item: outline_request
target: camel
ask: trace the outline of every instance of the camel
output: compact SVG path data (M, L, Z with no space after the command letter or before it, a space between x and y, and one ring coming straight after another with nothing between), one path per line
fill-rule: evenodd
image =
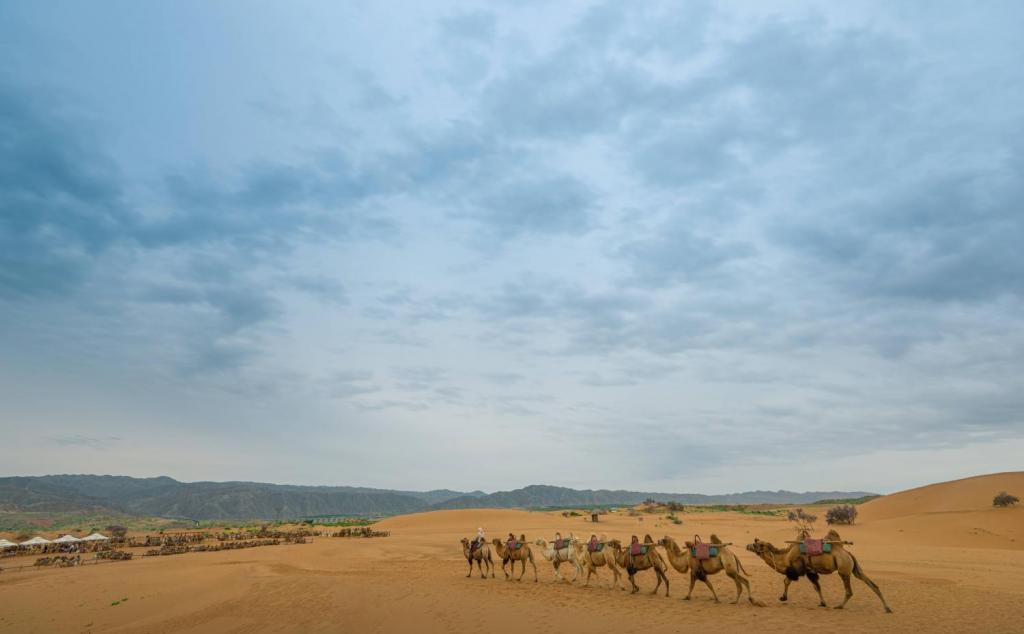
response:
M636 572L653 568L657 577L657 584L651 594L656 594L662 582L666 585L666 597L669 597L669 581L667 577L667 566L661 556L654 547L655 545L649 536L646 536L644 544L648 546L647 553L640 555L630 555L628 548L624 548L619 540L615 539L609 541L606 546L612 549L616 563L620 567L626 569L632 588L631 594L637 593L640 589L635 582L635 576Z
M690 600L694 586L697 580L704 582L711 591L715 602L719 600L708 576L724 571L736 584L737 595L732 604L738 604L743 588L746 588L749 602L757 607L764 607L763 603L752 598L748 579L744 575L749 574L743 567L741 562L714 533L709 540L717 549L717 555L705 560L698 560L692 553L693 543L686 542L686 550L682 549L671 537L665 536L657 543L665 549L669 564L681 574L690 574L690 589L684 600Z
M464 537L461 541L464 555L469 563L469 571L466 576L467 578L471 577L474 560L479 568L481 578L486 579L486 575L482 564L486 564L487 569L490 573L491 578L494 578L494 567L492 554L489 543L484 542L476 549L471 552L471 540Z
M769 543L757 539L746 548L757 554L778 572L786 576L784 592L779 601L787 601L789 583L804 575L814 584L819 596L820 606L827 607L818 580L818 575L838 572L844 583L845 599L836 609L843 609L853 594L850 579L851 575L865 583L879 598L887 614L893 612L878 587L863 571L855 557L845 549L843 541L835 530L830 530L824 540L831 545L831 551L820 555L808 556L800 553L800 543L794 543L785 549L780 549ZM809 534L806 530L800 532L799 537L801 541L807 538Z
M507 580L510 580L514 574L515 565L517 561L522 562L522 571L517 581L520 581L525 574L527 560L533 568L536 583L538 581L536 565L529 544L525 543L525 539L520 539L524 543L520 548L513 550L509 550L504 542L500 539L494 538L492 542L498 555L502 560L502 568ZM505 569L506 564L511 560L511 576Z
M621 573L613 552L607 546L600 551L590 552L588 546L577 541L572 543L577 553L577 557L581 564L587 568L587 577L583 587L588 587L591 575L596 575L599 567L606 566L612 571L613 578L610 589L614 590L617 586L624 591L625 587L621 580Z
M801 576L806 576L815 589L819 597L819 606L827 607L820 585L818 573L807 569L802 560L797 560L791 563L788 559L789 549L779 549L769 542L763 541L755 538L754 543L748 544L746 548L760 557L773 569L784 576L784 590L778 601L784 602L788 601L788 590L791 583L798 580Z
M541 553L544 558L552 563L555 571L555 582L563 580L558 567L563 563L569 562L574 568L574 573L573 578L568 582L572 583L576 581L578 577L582 572L582 567L576 546L578 540L570 533L569 538L563 541L563 548L556 550L554 543L549 545L544 539L539 539L535 540L534 544L542 548Z

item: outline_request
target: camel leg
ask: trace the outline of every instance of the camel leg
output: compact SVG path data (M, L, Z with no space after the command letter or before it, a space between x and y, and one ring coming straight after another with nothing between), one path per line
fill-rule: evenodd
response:
M688 601L691 600L692 592L696 582L697 577L691 569L690 575L690 579L689 590L687 596L683 599Z
M555 574L554 582L556 583L561 580L561 576L559 570L560 563L556 558L553 562L553 566Z
M471 558L467 558L467 561L469 565L469 571L466 576L466 578L467 578L471 577L472 573L473 561Z
M660 573L655 567L654 569L656 576L656 585L654 589L651 594L656 595L662 583L662 579Z
M485 566L486 561L482 556L477 562L479 569L481 579L486 579Z
M635 573L629 573L628 578L631 584L632 588L631 594L636 594L639 590L639 586L635 582Z
M522 571L520 575L517 580L517 581L521 581L523 576L525 575L526 569L526 560L524 559L520 559L520 560L522 567ZM514 562L513 564L513 575L514 573Z
M844 574L840 573L844 585L845 593L845 597L841 605L835 607L835 609L843 609L847 602L849 601L853 594L852 589L851 578L849 574Z
M529 556L529 561L533 569L534 574L535 578L535 583L538 582L537 570L535 562L532 556L531 552ZM525 571L525 562L524 564L524 573Z
M666 592L665 594L666 598L669 597L670 588L669 581L667 575L667 570L665 571L655 568L655 571L664 582L666 587Z
M818 594L820 600L819 607L827 607L826 603L823 596L819 580L819 577L816 573L808 572L807 575L808 578L811 582Z
M590 578L592 574L596 573L596 570L592 567L594 566L588 566L586 579L584 585L584 587L589 587Z
M721 603L715 591L713 586L710 582L710 578L706 577L702 580L711 592L715 603Z
M488 552L487 563L491 578L495 578L495 573L494 568L495 568L492 556Z
M746 599L752 603L754 603L754 595L751 594L751 583L736 570L731 574L726 570L725 574L732 578L732 581L736 582L736 600L732 603L738 603L741 596L743 596L743 588L746 588Z
M791 580L787 575L784 579L784 590L783 594L779 598L779 602L786 602L788 599L788 591L791 581Z
M506 563L510 563L512 568L512 573L514 576L514 567L515 563L514 560L508 559L502 559L502 568L504 575L505 573L506 580L511 580L511 576L506 569Z
M852 572L854 576L866 584L878 597L884 606L886 613L892 613L892 610L884 598L878 586L870 579L865 575L859 565L855 565Z

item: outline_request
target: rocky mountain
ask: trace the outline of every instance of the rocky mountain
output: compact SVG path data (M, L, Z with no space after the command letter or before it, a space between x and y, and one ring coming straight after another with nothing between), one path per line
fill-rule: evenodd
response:
M383 516L431 510L468 508L571 507L582 508L634 504L650 499L688 504L747 504L758 503L801 504L823 499L853 498L871 495L863 492L824 492L756 491L724 495L656 493L619 490L581 490L543 485L534 485L515 490L492 493L436 490L422 492L339 486L305 486L242 482L181 482L168 477L144 478L103 475L51 475L47 476L0 478L0 511L32 511L39 512L104 511L134 515L202 520L273 520L335 515L360 516Z

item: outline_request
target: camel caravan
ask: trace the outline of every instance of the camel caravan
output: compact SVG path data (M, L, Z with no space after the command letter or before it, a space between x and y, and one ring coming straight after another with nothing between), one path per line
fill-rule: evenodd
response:
M713 533L706 543L698 535L681 545L668 535L655 542L649 534L641 541L635 534L625 546L617 539L594 535L585 543L571 533L565 539L557 532L552 543L538 537L532 543L544 559L552 564L555 582L575 583L586 572L582 587L588 587L592 576L598 576L598 569L607 568L611 575L610 589L626 590L621 577L627 576L634 594L640 591L635 579L637 573L653 569L657 583L651 594L657 594L664 583L666 598L670 590L668 567L689 578L689 590L683 600L691 600L695 585L700 581L708 588L715 603L721 603L710 577L722 572L735 583L736 594L732 604L739 604L745 591L747 602L756 607L766 607L764 603L753 597L748 573L739 557L729 548L734 544L725 542ZM837 572L844 585L845 598L835 609L843 609L853 596L851 577L855 577L869 587L878 597L887 613L893 612L878 587L864 572L854 555L845 548L853 543L844 541L835 530L830 530L823 539L812 539L808 530L802 529L796 540L788 541L783 549L756 538L746 548L784 577L783 592L778 601L787 602L790 583L806 576L817 592L822 607L827 607L819 581L820 576ZM476 537L461 539L463 555L469 564L467 578L472 576L475 563L481 579L494 578L495 553L500 560L506 581L522 581L528 562L533 568L535 583L538 579L533 552L524 535L509 534L507 539L486 540L482 529L478 529ZM566 579L559 570L564 563L573 570L572 579ZM523 566L519 576L515 576L516 561ZM511 572L505 569L511 562Z

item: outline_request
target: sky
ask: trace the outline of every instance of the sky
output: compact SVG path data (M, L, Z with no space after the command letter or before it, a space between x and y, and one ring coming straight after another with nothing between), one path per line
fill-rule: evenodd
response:
M453 2L43 2L0 1L0 447L0 475L92 473L415 489L505 490L531 484L711 493L760 489L889 491L975 474L1024 468L1024 43L1024 6L1016 2Z

